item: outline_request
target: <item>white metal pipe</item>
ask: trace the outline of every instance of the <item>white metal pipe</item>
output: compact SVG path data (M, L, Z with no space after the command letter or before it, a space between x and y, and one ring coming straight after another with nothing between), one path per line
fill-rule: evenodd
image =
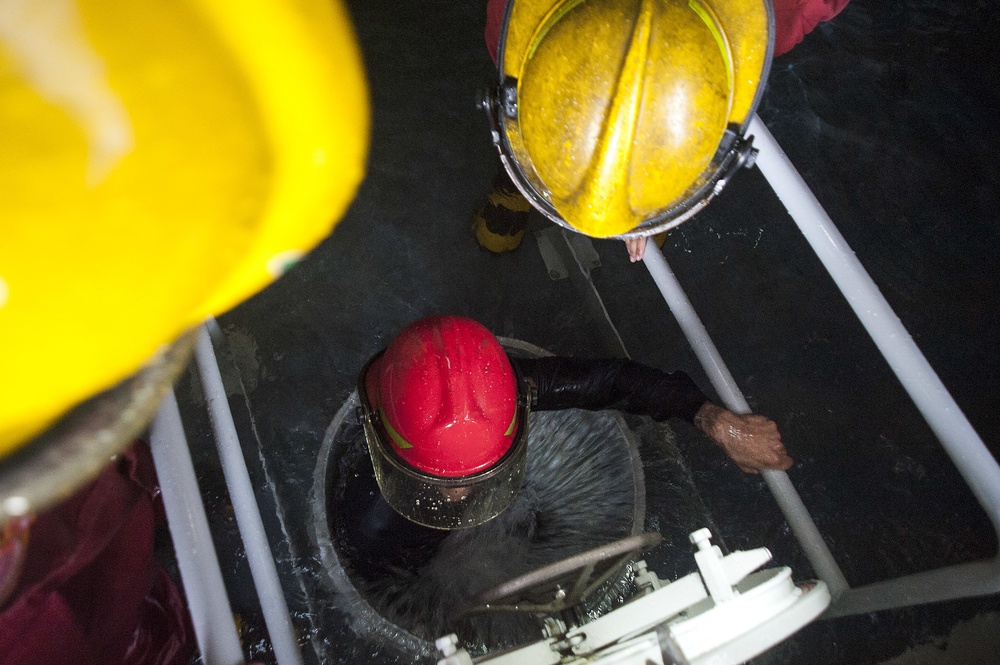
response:
M814 195L759 117L755 116L748 129L759 152L756 163L826 268L871 337L985 510L1000 540L1000 467L960 409ZM985 594L1000 591L1000 559L999 555L993 559L941 568L849 590L831 608L829 615L837 616Z
M750 408L699 317L662 253L654 244L648 243L643 262L671 310L714 387L727 408L735 413L749 413Z
M1000 536L1000 467L916 345L903 325L798 172L759 117L755 115L747 131L754 136L754 146L759 149L756 163L840 289L866 329L986 511Z
M990 594L1000 592L1000 557L987 560L977 561L940 568L850 589L836 600L824 615L828 618L844 616Z
M204 390L222 467L249 564L278 665L303 665L302 655L295 638L292 623L247 469L208 329L208 325L218 325L211 319L199 330L195 350L195 357Z
M231 610L197 482L174 392L168 391L151 425L150 444L187 602L202 659L206 665L243 665L244 661Z
M732 412L743 414L750 412L750 408L705 328L660 250L652 243L648 242L643 261L653 279L674 315L725 406ZM765 470L762 474L791 528L811 563L818 577L825 582L834 598L848 589L849 585L786 473L781 471Z

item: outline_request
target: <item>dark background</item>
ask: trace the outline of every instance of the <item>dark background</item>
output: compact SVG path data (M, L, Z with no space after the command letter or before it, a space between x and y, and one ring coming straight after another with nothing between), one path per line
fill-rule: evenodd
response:
M485 0L349 1L368 72L373 119L367 176L349 212L328 239L276 284L220 319L243 384L232 401L307 662L410 662L414 656L359 634L326 584L313 533L314 470L325 431L354 386L359 368L404 325L426 314L455 313L474 317L498 334L523 339L556 353L593 356L624 353L657 367L685 369L708 390L709 384L642 264L630 264L621 241L591 241L600 263L583 272L572 262L563 233L537 218L519 251L497 257L477 247L470 231L472 214L489 190L496 166L484 116L473 108L477 91L489 83L492 67L483 40ZM996 454L1000 439L997 411L1000 269L998 232L997 11L986 2L854 0L836 19L817 28L797 49L775 60L759 114L815 193L985 443ZM997 543L988 519L758 170L742 172L706 210L668 235L663 250L753 409L775 418L796 464L789 473L852 586L996 555ZM884 662L913 646L934 642L931 662L994 662L1000 646L996 629L977 637L978 651L950 661L947 636L956 626L996 624L1000 600L987 596L814 623L759 662L844 664ZM743 474L688 425L674 422L682 466L724 547L745 549L766 545L801 578L813 574L760 477ZM179 390L236 609L243 615L247 654L267 660L270 655L203 417L198 413L198 386L187 378ZM552 280L539 251L536 232L567 261L569 278Z

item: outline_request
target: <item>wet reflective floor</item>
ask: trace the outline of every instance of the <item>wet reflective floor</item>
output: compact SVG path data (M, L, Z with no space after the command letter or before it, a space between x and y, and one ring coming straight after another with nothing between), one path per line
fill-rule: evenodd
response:
M315 530L316 472L326 432L353 389L360 367L406 324L426 314L455 313L475 318L495 332L562 355L624 355L665 369L685 369L708 391L709 383L642 264L630 264L621 242L575 240L538 218L518 251L497 257L477 247L469 229L473 212L489 190L496 167L484 117L473 108L476 92L490 81L491 66L482 38L485 1L356 2L350 4L366 61L374 116L368 175L353 206L330 238L272 287L219 319L227 338L233 408L307 663L413 662L415 653L365 629L324 568ZM810 186L983 440L995 454L1000 447L997 407L1000 328L1000 175L997 160L997 12L988 2L857 1L774 64L759 114ZM669 234L662 249L753 409L776 419L795 465L789 474L852 586L995 555L998 547L988 519L758 170L741 173L705 211ZM682 529L658 517L656 502L688 505L730 550L766 546L801 578L813 573L760 477L742 474L689 425L672 422L677 454L662 456L644 470L652 504L646 526L664 532L665 541L650 557L666 578L694 570ZM989 596L817 622L755 663L880 663L936 639L934 662L946 662L947 635L964 622L1000 611L1000 598ZM192 379L179 387L204 492L209 502L235 609L243 616L250 656L270 658L252 589ZM979 640L980 651L963 662L996 662L1000 639L995 631Z

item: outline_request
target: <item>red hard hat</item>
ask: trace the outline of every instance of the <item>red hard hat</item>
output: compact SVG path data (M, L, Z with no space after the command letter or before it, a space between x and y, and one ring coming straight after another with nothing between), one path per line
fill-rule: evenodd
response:
M365 376L366 392L373 408L378 410L394 450L407 464L429 475L452 478L463 477L483 471L499 462L511 447L517 435L517 382L509 360L496 338L482 325L470 319L457 316L438 316L419 320L402 330Z

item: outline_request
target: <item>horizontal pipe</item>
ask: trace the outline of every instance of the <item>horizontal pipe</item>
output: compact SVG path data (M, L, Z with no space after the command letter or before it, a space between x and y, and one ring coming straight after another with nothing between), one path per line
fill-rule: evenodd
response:
M205 394L222 468L247 556L248 561L278 665L303 665L302 655L294 635L294 630L249 476L209 332L209 326L218 326L211 318L199 331L195 348L195 357Z
M824 618L846 616L996 593L1000 592L1000 558L989 559L944 567L851 589L838 598L825 613Z
M166 394L152 423L150 434L150 445L187 603L202 660L207 665L243 665L244 661L236 629L196 478L175 395L172 390Z
M750 408L705 328L660 250L654 243L647 243L643 261L693 349L724 404L731 412L743 414L750 412ZM786 473L774 470L764 470L762 475L818 577L826 583L832 597L836 597L850 587Z

